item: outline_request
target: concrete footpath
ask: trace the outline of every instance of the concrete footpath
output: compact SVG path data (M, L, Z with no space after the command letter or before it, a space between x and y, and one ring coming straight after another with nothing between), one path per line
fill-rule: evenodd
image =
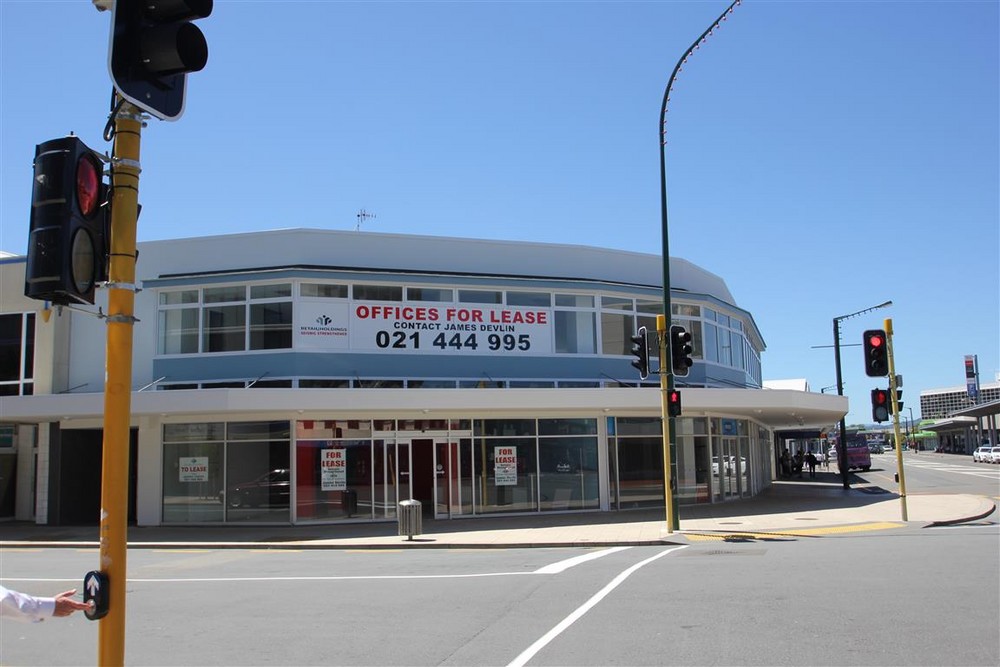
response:
M771 488L756 498L708 505L681 506L679 528L668 533L664 508L619 511L521 515L449 520L422 518L422 532L411 539L399 535L397 522L286 526L260 525L129 527L128 548L191 548L376 549L422 548L508 548L585 546L629 546L717 540L736 541L779 539L954 524L988 519L996 510L995 500L986 496L931 494L908 495L906 499L907 521L903 522L900 496L854 478L850 489L845 490L838 472L817 472L817 477L775 481ZM97 548L98 526L73 527L10 523L0 525L0 549L55 547Z

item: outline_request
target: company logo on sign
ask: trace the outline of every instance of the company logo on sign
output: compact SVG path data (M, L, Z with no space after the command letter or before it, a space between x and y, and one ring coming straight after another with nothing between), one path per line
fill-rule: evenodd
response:
M328 316L324 314L317 318L316 319L317 324L324 326L331 324L333 320Z

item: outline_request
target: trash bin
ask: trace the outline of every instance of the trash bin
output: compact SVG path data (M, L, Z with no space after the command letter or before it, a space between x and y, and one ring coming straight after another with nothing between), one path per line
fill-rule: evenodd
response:
M357 506L358 502L357 495L357 491L352 489L343 490L342 503L343 510L349 518L356 514L357 514Z
M422 513L421 502L416 500L411 499L398 502L398 535L404 535L408 536L408 540L412 540L413 536L422 533Z

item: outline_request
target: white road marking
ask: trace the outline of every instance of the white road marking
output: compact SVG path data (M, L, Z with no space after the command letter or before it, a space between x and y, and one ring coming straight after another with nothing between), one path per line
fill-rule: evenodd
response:
M543 567L534 572L538 574L557 574L579 564L630 548L626 546L608 548L600 551L585 554L551 564Z
M190 578L147 578L127 577L129 583L218 583L222 582L313 581L393 580L440 579L451 579L517 576L540 574L559 574L572 567L632 547L614 547L556 562L533 571L502 572L428 575L367 575L345 576L293 576ZM80 577L68 578L5 578L5 580L13 582L45 582L76 581Z
M689 545L682 545L667 549L630 567L614 578L611 582L525 650L512 661L508 663L508 667L523 667L539 651L586 613L616 588L633 573L642 567L674 551L684 548Z

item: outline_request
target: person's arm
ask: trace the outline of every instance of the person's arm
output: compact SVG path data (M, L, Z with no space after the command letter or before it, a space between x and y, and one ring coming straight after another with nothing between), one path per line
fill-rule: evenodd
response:
M71 598L77 593L75 589L63 592L54 597L37 597L0 587L0 616L22 621L39 622L51 616L61 617L71 615L74 611L89 609L89 604Z
M0 604L0 616L26 622L39 622L54 614L56 606L56 598L45 598L33 596L9 589L1 588L2 600Z

